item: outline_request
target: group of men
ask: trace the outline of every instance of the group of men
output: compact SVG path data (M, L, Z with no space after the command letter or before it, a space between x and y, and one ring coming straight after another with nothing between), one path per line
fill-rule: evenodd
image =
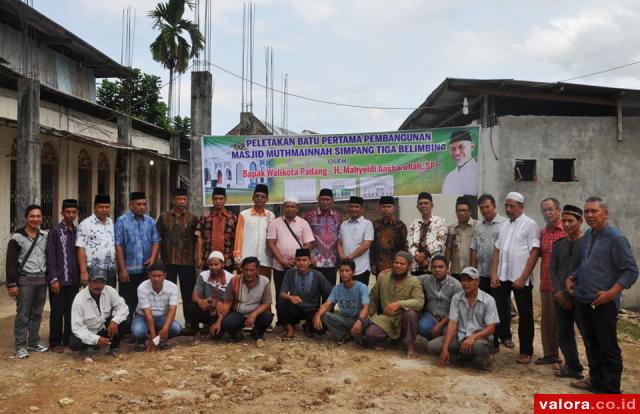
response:
M51 306L49 345L52 351L104 346L117 355L121 337L130 333L136 349L152 351L168 346L167 340L185 330L193 332L193 345L202 341L201 323L216 340L227 333L234 342L242 340L242 330L249 330L258 347L264 345L264 334L273 324L272 302L285 342L294 337L296 324L303 321L306 336L329 332L340 344L352 338L360 345L376 347L404 340L408 357L416 357L416 339L419 334L429 340L426 350L439 356L442 366L451 360L472 360L482 369L490 368L491 356L503 346L513 348L511 328L511 294L515 299L518 313L519 363L531 363L534 339L532 273L540 256L540 273L542 342L544 354L536 364L560 364L558 346L566 359L556 375L583 379L575 338L574 323L581 330L589 360L590 378L573 384L589 391L620 392L621 356L616 337L616 317L620 304L620 292L634 283L639 273L628 240L608 223L607 203L595 196L586 200L583 210L548 197L540 205L546 224L542 229L526 215L523 195L509 192L504 205L507 218L498 215L494 197L485 193L476 200L483 219L477 222L470 217L473 204L467 196L456 199L457 222L448 227L444 218L433 215L433 197L427 192L419 193L417 207L420 217L407 226L398 218L393 197L380 197L380 218L372 222L364 217L364 199L354 196L349 199L346 219L334 207L333 192L327 188L320 191L317 206L300 217L298 199L286 197L279 218L266 208L270 189L259 183L253 191L253 206L236 215L226 208L226 189L213 189L213 208L199 217L188 211L186 189L175 190L172 208L154 219L146 215L146 196L139 191L130 194L129 210L114 222L109 217L111 204L108 196L98 195L94 201L94 213L76 226L78 201L65 199L61 208L63 220L47 233L41 230L42 210L34 204L25 210L26 225L12 236L7 253L7 284L10 296L17 296L17 313L14 328L17 357L25 358L29 351L46 352L38 332L48 287ZM179 279L186 330L176 321ZM376 275L375 286L369 291L370 274ZM583 217L591 229L582 233ZM275 289L275 301L271 289L272 277Z

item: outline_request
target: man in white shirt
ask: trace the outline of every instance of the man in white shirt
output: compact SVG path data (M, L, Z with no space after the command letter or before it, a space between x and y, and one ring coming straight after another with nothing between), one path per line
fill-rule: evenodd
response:
M72 305L71 316L72 335L69 340L69 348L75 351L86 350L89 346L98 347L104 347L109 346L109 353L117 357L119 353L118 349L123 329L119 328L128 316L128 308L123 298L119 296L115 288L106 285L107 277L105 270L97 268L90 273L88 287L80 291L75 297Z
M530 364L533 353L534 330L531 274L538 258L540 247L539 235L540 231L536 222L524 214L525 200L521 193L511 192L507 196L505 202L505 211L509 220L502 223L495 246L491 275L491 286L498 310L500 321L494 341L494 352L500 346L498 341L505 342L511 339L510 327L511 323L510 298L513 290L519 316L518 333L520 352L517 363Z
M136 343L135 350L142 351L155 352L157 348L164 349L168 348L167 340L180 334L182 327L175 319L178 300L178 290L177 285L165 279L166 273L164 265L157 261L147 268L148 279L141 283L137 290L138 301L136 313L131 323L131 334ZM149 339L145 347L144 341L148 337Z
M451 133L451 138L449 148L451 157L456 163L456 167L447 174L443 183L442 194L467 195L477 195L478 191L478 175L479 169L478 164L473 157L474 144L472 142L471 136L469 132L465 130L456 130Z
M340 229L337 250L340 260L353 259L356 264L354 279L364 284L368 287L371 267L370 266L370 254L369 252L371 244L374 239L374 228L372 222L363 217L363 207L364 201L362 197L356 196L351 196L348 205L349 219L342 222Z

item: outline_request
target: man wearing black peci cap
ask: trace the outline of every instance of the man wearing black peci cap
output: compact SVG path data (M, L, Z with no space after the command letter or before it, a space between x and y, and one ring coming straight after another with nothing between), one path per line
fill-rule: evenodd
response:
M416 256L420 249L431 257L437 254L445 254L446 244L448 232L446 221L443 217L432 215L433 203L433 199L431 194L427 192L422 192L418 195L417 206L421 218L415 220L410 224L407 238L408 250L414 257L414 262L412 266L412 270L417 270L417 260Z
M116 269L115 234L113 221L109 216L111 209L111 203L110 196L98 194L94 199L94 213L85 219L78 225L75 244L77 249L77 255L80 272L80 284L86 285L89 279L89 275L93 269L100 269L104 271L107 277L106 281L109 286L116 287Z
M336 268L339 261L337 253L337 245L339 237L339 231L342 221L342 217L341 213L334 209L334 201L333 190L326 188L320 190L318 197L318 208L309 211L305 213L304 218L310 225L314 238L313 256L316 262L316 269L322 273L331 284L336 284Z
M196 237L195 233L198 220L196 216L188 210L188 191L184 188L179 188L174 191L173 202L173 208L160 214L157 220L156 225L160 238L160 252L161 258L166 267L167 279L177 285L179 277L183 311L186 322L191 321L191 299L196 280L195 262L196 248Z
M269 225L275 218L274 213L265 208L268 198L269 188L264 184L257 184L254 189L253 197L254 207L241 211L239 215L236 230L234 253L234 258L237 265L241 263L245 257L257 257L260 263L260 274L270 279L272 271L272 256L267 246L267 241L266 236Z
M458 197L456 201L456 215L458 222L449 226L446 252L446 256L450 264L450 272L452 276L459 280L462 269L470 266L471 244L475 228L477 222L471 217L471 204L468 198L464 197Z
M407 226L397 216L395 202L393 196L382 196L379 201L379 209L381 214L381 218L373 222L374 232L374 239L371 248L371 266L373 274L377 274L392 267L393 261L397 252L403 250L407 250Z
M50 315L50 325L49 346L52 352L58 353L63 352L63 347L68 345L71 332L71 308L74 298L78 291L80 279L75 247L77 230L74 222L78 215L79 207L78 201L74 199L65 199L62 204L61 213L64 219L50 229L47 239L47 276L49 287Z
M452 160L456 163L456 167L447 174L443 183L442 194L473 195L477 195L478 189L478 173L479 169L478 164L473 157L474 145L470 133L466 130L456 130L451 132L449 150Z
M580 379L584 377L582 373L583 367L580 360L576 343L574 325L582 332L582 322L577 313L573 297L569 294L565 283L567 278L574 273L581 261L582 253L582 244L584 233L581 228L583 221L583 212L581 208L571 205L565 205L561 215L562 227L566 235L555 242L551 251L550 266L550 274L551 284L554 294L555 313L558 344L563 355L565 361L556 374L559 377L566 377Z
M294 337L294 325L302 320L306 321L305 330L306 336L313 336L313 318L320 306L321 297L328 297L333 287L324 277L321 273L311 268L311 260L309 248L296 249L295 258L295 267L287 270L279 294L277 305L278 319L280 324L286 327L286 332L282 339L289 340Z
M349 202L348 207L349 219L341 223L340 230L340 235L337 247L338 256L341 260L352 259L356 262L356 267L354 279L361 282L367 286L369 285L370 271L370 254L369 250L374 237L374 231L373 224L368 220L363 217L363 207L364 201L362 197L356 196L351 196Z
M129 206L130 210L117 219L115 225L115 240L120 284L119 293L125 300L129 308L129 315L133 316L138 302L137 291L138 286L147 279L147 267L156 261L158 255L160 238L154 220L146 214L147 204L145 192L131 192Z
M235 268L233 252L235 242L237 218L233 212L225 208L226 198L226 192L225 188L219 187L213 188L212 199L213 208L208 211L204 211L198 222L195 232L197 238L196 253L196 264L198 269L204 270L206 262L212 252L217 251L223 253L224 257L224 269L232 273Z

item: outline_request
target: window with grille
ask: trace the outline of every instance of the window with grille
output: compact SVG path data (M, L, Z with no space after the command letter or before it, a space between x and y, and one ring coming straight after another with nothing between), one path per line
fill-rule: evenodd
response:
M144 192L146 189L146 168L143 161L139 160L137 165L136 182L137 188L131 190L133 191L137 191Z
M515 162L514 173L514 177L515 181L536 181L537 178L536 173L536 160L528 159L516 159Z
M50 229L57 221L57 201L58 163L57 154L52 144L46 143L42 146L41 155L41 200L40 204L42 208L43 221L41 227L43 229Z
M78 190L79 212L78 222L91 215L92 209L92 161L90 156L86 150L82 149L79 154L78 159Z
M556 182L568 182L577 181L574 172L574 166L575 158L552 158L553 166L553 176L552 180Z
M149 215L154 218L158 216L158 204L156 195L157 193L157 176L156 165L151 165L149 173L149 193L147 196L149 212Z
M104 153L100 153L98 160L98 185L97 194L106 195L110 194L110 172L109 161L107 157Z

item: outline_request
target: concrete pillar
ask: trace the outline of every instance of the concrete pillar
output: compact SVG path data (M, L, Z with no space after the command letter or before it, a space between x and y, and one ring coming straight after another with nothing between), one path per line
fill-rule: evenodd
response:
M205 71L200 71L191 73L191 118L192 128L190 162L190 209L196 214L200 214L203 209L202 157L201 136L211 134L212 106L212 73Z
M131 151L123 149L117 149L116 172L116 180L114 217L116 218L128 210L128 202L131 185ZM132 142L132 126L131 117L124 115L119 115L117 119L118 143L124 145L131 146Z
M25 224L24 219L24 212L28 204L40 203L41 187L41 166L39 126L40 86L39 81L22 77L18 82L17 102L18 106L17 115L17 132L16 149L17 153L16 174L16 193L17 227L21 227Z

